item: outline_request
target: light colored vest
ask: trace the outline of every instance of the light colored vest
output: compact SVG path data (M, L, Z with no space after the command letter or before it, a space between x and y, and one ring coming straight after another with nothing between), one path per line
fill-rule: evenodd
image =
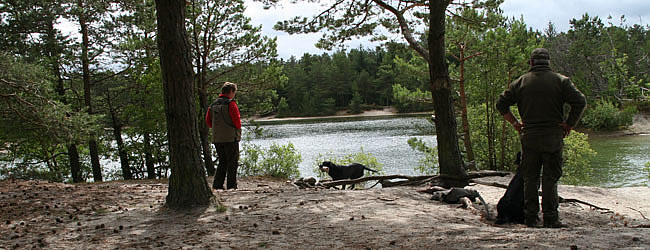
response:
M212 143L218 143L237 142L241 140L241 130L235 127L229 113L229 104L231 100L224 98L219 97L215 102L211 104L210 108L212 124Z

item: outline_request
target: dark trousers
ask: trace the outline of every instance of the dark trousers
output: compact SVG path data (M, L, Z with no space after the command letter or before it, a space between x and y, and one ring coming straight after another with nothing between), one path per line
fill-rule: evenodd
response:
M237 189L237 172L239 156L239 142L231 142L229 143L214 143L217 152L218 158L218 163L214 179L213 186L214 189L223 189L224 180L225 180L227 176L227 189Z
M538 220L539 206L539 201L538 192L540 177L540 171L542 171L542 208L544 223L553 223L559 219L558 210L559 201L557 190L557 183L562 174L562 168L563 160L562 156L563 140L562 131L552 131L551 133L540 135L522 135L522 168L524 180L524 211L526 223L532 223Z

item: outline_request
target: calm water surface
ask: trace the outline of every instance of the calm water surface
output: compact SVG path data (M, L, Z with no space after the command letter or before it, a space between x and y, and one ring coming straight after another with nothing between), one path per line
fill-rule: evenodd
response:
M300 153L302 157L302 162L299 167L302 176L316 176L313 170L317 163L318 156L328 154L338 158L361 151L372 154L383 165L383 169L386 174L397 174L414 175L418 174L413 168L418 165L418 160L424 157L422 153L411 149L407 143L408 139L413 137L420 138L432 146L436 144L434 135L426 135L418 127L434 127L424 117L404 117L400 118L391 118L345 121L319 121L304 123L297 123L273 125L262 125L266 138L252 140L252 143L260 145L266 149L273 143L284 145L291 142Z
M591 146L598 154L592 162L593 171L592 175L585 178L583 185L609 187L636 186L650 186L650 174L649 170L645 168L645 164L650 162L650 135L638 135L634 136L622 136L618 137L596 136L590 136L589 141Z
M313 172L319 154L330 154L338 158L362 151L372 154L383 165L383 169L386 174L395 174L416 175L421 174L413 169L424 155L412 149L407 145L407 140L412 137L420 138L431 146L436 144L434 135L428 135L416 127L433 127L424 117L397 117L362 120L297 122L285 124L269 125L262 125L266 138L253 139L252 143L260 145L266 149L273 143L284 145L291 142L300 153L303 160L299 167L302 176L316 176ZM650 135L640 135L638 136L612 137L599 137L591 136L589 141L592 147L598 154L592 163L593 170L591 175L582 177L581 185L607 187L636 186L650 186L650 180L648 170L644 168L645 163L650 161Z

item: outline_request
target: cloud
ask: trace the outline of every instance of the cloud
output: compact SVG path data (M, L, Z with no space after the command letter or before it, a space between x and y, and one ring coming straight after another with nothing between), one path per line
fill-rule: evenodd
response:
M615 25L620 25L620 15L625 15L627 21L623 24L630 25L637 24L648 25L650 21L650 0L619 0L615 1L607 0L547 0L541 1L519 0L505 0L501 7L504 11L504 15L517 18L522 16L526 24L536 30L544 31L551 21L559 31L567 31L570 27L569 20L574 19L580 19L585 12L592 16L598 16L607 24L607 16L613 16L611 22ZM285 0L279 6L264 10L262 4L248 0L246 13L255 25L262 25L263 34L272 37L278 37L278 53L281 58L288 58L292 56L300 57L305 53L320 54L328 51L318 49L314 46L321 34L304 34L290 35L286 33L273 30L273 26L279 21L291 19L296 16L310 17L323 10L322 4L316 3L300 2L292 4ZM372 43L366 38L346 42L347 48L357 48L361 45L367 48L372 48L378 43Z
M517 18L523 15L523 18L526 24L534 29L542 31L548 26L548 21L553 22L558 30L563 31L567 31L570 27L569 21L572 19L580 19L586 12L591 16L599 16L606 24L608 16L612 17L612 24L619 25L621 15L625 15L627 21L623 24L630 25L636 24L647 25L650 21L650 1L628 0L620 0L616 1L606 0L574 0L570 1L562 0L531 1L523 0L505 0L501 7L505 15Z

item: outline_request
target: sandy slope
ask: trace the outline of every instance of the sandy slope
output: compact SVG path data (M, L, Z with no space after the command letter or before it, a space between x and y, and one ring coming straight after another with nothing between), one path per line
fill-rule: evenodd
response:
M285 181L265 178L248 178L240 181L240 190L214 193L226 208L226 212L218 212L215 205L182 212L171 211L163 207L167 186L163 183L144 181L73 185L32 181L0 181L0 208L1 212L0 237L0 248L59 248L63 249L156 248L217 248L240 249L262 248L283 249L358 249L505 248L602 248L606 249L623 248L650 249L650 221L644 217L650 216L650 187L609 189L585 187L560 186L560 195L566 198L577 198L612 210L603 212L580 204L564 203L560 206L561 218L571 227L564 229L533 229L518 225L496 226L477 210L465 209L431 200L429 195L416 192L417 187L409 187L347 191L316 189L299 189ZM478 185L471 187L480 191L495 214L495 205L504 190L489 186ZM509 177L494 177L486 181L506 183Z

